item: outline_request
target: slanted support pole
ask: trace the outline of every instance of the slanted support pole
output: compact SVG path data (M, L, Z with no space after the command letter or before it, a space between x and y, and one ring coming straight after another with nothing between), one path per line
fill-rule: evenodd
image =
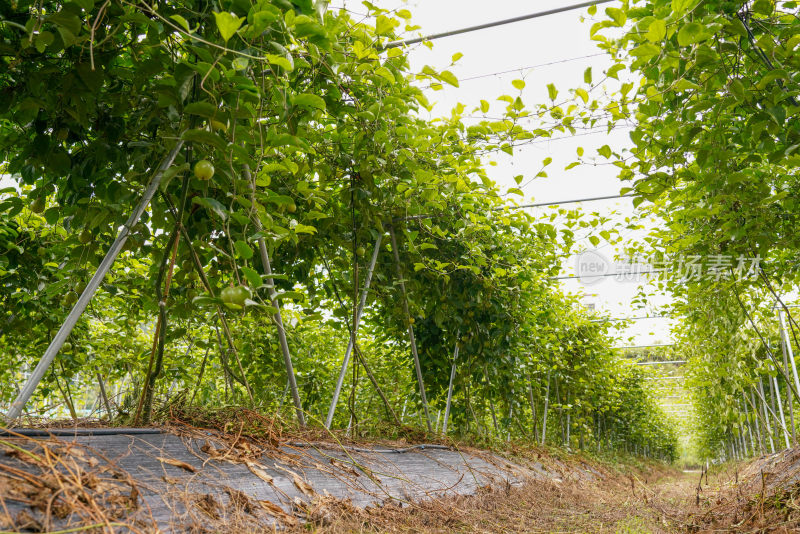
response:
M784 436L786 449L791 448L789 433L786 423L780 391L780 390L776 375L771 377L773 387L771 388L772 400L777 406L779 414L779 420Z
M420 395L423 407L428 431L432 433L432 427L421 368L410 314L402 270L394 227L389 227L392 248L396 266L397 274L402 296L402 304L408 329L408 333L419 387Z
M447 396L444 419L442 429L442 435L446 435L447 431L453 391L456 372L456 364L459 352L459 345L460 331L456 337L456 341L454 350L453 363L452 363Z
M344 356L342 364L326 419L325 427L330 429L336 409L345 377L356 339L362 313L365 307L366 301L374 270L377 260L383 235L379 233L369 265L367 274L362 291L358 307L356 311L355 320Z
M273 316L273 321L276 326L285 368L298 422L301 427L306 427L305 416L297 385L290 352L287 340L280 307L277 297L277 293L269 256L264 237L258 237L258 246L263 269L267 279L268 292L271 305L276 310ZM251 189L253 202L255 199L255 186L249 169L246 165L243 173ZM263 229L261 221L256 212L252 219L257 232L261 233Z
M791 342L789 338L783 313L779 310L779 323L783 342L783 346L785 351L784 356L787 359L792 371L792 375L795 387L794 391L800 394L800 380L798 377L798 373ZM793 436L796 442L796 434L794 424L793 425ZM795 399L799 402L800 402L800 399Z
M11 405L5 417L8 422L12 422L18 418L50 366L69 336L122 249L133 228L138 222L152 198L157 191L164 173L173 163L184 143L180 139L157 168L136 207L120 230L116 238L82 293L48 347L36 367Z

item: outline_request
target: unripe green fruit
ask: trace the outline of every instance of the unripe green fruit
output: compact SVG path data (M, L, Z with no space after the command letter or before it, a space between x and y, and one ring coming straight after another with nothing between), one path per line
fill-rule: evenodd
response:
M78 299L78 294L73 291L68 291L62 299L62 305L66 307L72 306Z
M78 237L79 241L83 244L87 244L91 242L93 238L93 236L90 230L86 229L84 229Z
M194 169L194 173L197 178L201 180L209 180L214 176L215 169L212 163L206 159L202 159L195 164Z
M228 287L222 290L221 294L221 298L226 306L232 309L240 309L244 308L246 299L250 298L251 296L250 290L243 286L236 286L232 287Z
M32 202L30 206L30 210L34 213L41 213L45 210L46 202L43 197L38 197Z

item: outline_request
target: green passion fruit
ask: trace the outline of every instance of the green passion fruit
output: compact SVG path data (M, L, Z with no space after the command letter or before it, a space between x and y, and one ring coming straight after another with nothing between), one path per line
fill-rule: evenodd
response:
M251 297L250 290L244 286L233 286L223 289L220 296L226 306L231 309L243 309L245 306L245 300Z
M215 172L215 168L211 162L205 159L202 159L197 162L194 167L194 173L197 178L204 181L209 180L212 178Z

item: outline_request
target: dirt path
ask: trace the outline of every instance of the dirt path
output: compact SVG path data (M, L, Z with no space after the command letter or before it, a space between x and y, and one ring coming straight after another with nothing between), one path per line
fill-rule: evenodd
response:
M555 482L533 482L520 486L485 492L476 496L434 501L404 509L390 507L365 511L355 510L340 510L335 520L325 526L317 526L315 532L447 532L514 533L518 532L549 533L564 532L663 533L686 532L686 523L697 510L695 494L699 473L674 471L655 475L649 480L643 475L611 476L600 482L573 481Z

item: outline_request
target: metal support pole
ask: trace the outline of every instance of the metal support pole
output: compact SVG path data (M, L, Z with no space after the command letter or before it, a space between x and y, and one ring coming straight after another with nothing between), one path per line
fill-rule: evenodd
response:
M457 335L454 351L453 361L451 369L448 391L446 403L444 419L442 429L442 434L446 436L450 411L456 371L456 364L459 352L459 344L460 331Z
M764 415L764 426L765 432L768 438L771 453L775 453L776 451L772 434L772 425L770 421L768 406L763 389L763 382L761 378L759 378L758 389L757 391L762 402L762 411Z
M756 454L756 450L757 450L755 438L750 421L750 413L744 391L742 391L742 397L743 401L742 406L745 413L745 421L751 444L754 457Z
M794 416L792 387L786 387L786 401L788 409L791 428L792 444L796 444L796 430ZM783 339L781 339L781 346L783 358L783 366L786 373L788 374L789 370L787 347Z
M287 340L276 289L266 244L264 237L258 237L258 244L263 270L267 278L268 292L271 305L276 310L273 316L273 320L276 326L283 359L298 422L301 427L306 427L305 416L297 385L293 364ZM250 186L253 197L255 197L255 185L252 180L249 168L245 167L244 175ZM261 233L263 229L260 218L256 212L252 218L256 231Z
M550 383L551 371L552 370L548 369L546 390L543 409L542 435L541 440L541 445L545 444L546 437L547 423L548 409L549 401ZM599 435L598 437L598 448L599 446Z
M344 380L355 343L362 313L365 307L366 301L374 270L377 260L383 235L379 234L375 244L374 250L368 268L367 276L365 280L355 318L355 323L351 332L350 338L346 349L328 413L326 418L325 427L329 429L331 426L338 402Z
M793 379L795 387L794 391L800 394L800 380L798 377L798 373L796 363L794 357L792 345L788 335L783 313L779 312L779 323L783 341L783 345L786 351L786 356L791 367ZM793 424L793 436L796 436L794 426ZM800 402L800 399L795 399L799 402Z
M783 407L780 396L780 391L776 376L771 376L773 388L772 391L773 400L777 405L780 419L780 423L782 428L785 440L786 449L791 448L789 433L786 424Z
M419 387L420 395L424 411L428 431L432 432L431 420L429 412L422 373L412 324L408 305L397 243L393 225L389 227L390 232L391 244L396 265L398 280L401 289L402 297L402 303L408 328L408 333Z
M179 140L157 168L136 207L120 230L116 238L89 282L53 339L36 367L11 405L5 417L10 423L19 417L43 377L69 336L122 249L132 229L138 222L152 198L157 191L164 173L173 163L183 145L183 141Z

